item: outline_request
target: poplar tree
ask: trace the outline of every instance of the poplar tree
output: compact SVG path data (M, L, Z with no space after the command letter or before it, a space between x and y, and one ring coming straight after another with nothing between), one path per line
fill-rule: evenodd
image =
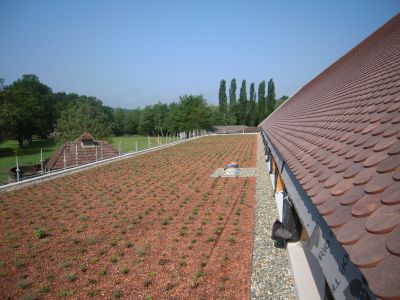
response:
M259 84L258 89L258 93L257 120L257 124L261 122L265 119L266 115L266 100L265 95L266 87L266 83L267 82L263 81Z
M254 127L256 124L256 99L255 84L251 82L250 89L249 107L248 110L248 120L247 125Z
M275 102L275 89L273 79L270 79L268 82L268 86L267 103L267 111L266 113L268 117L274 110Z
M226 86L226 82L225 80L221 80L220 82L219 95L219 110L221 121L223 125L226 125L227 115L227 103Z
M246 84L246 80L243 80L242 83L240 90L239 103L239 123L240 125L244 125L246 124L247 114L247 97Z
M237 87L236 83L236 79L232 79L230 84L229 93L229 115L230 123L233 125L237 125L238 123L238 110L236 96L236 91Z

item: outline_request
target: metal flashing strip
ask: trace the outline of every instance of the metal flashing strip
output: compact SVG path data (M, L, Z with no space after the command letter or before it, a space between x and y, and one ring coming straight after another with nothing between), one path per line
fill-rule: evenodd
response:
M282 171L281 176L287 191L294 204L299 217L310 238L306 246L318 261L330 289L335 299L376 299L365 280L359 269L352 264L348 254L338 241L316 208L300 185L291 171L284 162L281 156L269 139L266 133L262 129L262 134L265 141L275 159L276 163Z

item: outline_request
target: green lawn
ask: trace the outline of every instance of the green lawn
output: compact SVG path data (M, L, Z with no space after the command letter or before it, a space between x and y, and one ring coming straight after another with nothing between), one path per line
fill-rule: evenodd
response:
M21 149L19 149L17 140L9 140L3 143L0 143L0 182L7 181L7 174L8 170L16 165L16 155L18 155L18 159L20 164L40 164L40 150L43 149L43 160L49 157L57 147L56 142L52 139L48 139L44 140L33 140L32 144Z
M48 139L44 140L33 140L32 144L27 146L22 149L19 149L17 140L9 140L3 143L0 143L0 183L7 180L7 173L9 169L15 166L16 162L15 156L18 155L19 164L40 164L40 150L43 149L43 158L44 160L50 156L57 148L57 143L52 139ZM138 146L138 150L140 150L148 148L148 136L125 136L123 137L110 137L106 140L110 141L115 149L119 149L119 145L121 145L121 150L123 153L137 150L136 149L136 142ZM158 141L160 140L160 144L164 144L167 142L165 137L150 137L151 146L153 147L158 145ZM178 139L176 138L169 138L169 143Z
M111 137L107 139L110 140L112 144L115 149L119 149L119 145L121 144L121 151L125 153L128 152L135 151L136 149L136 142L138 146L138 150L140 150L148 148L148 137L146 136L124 136L122 137ZM159 145L158 142L160 142L160 144L166 144L167 142L166 138L160 136L160 138L156 137L151 137L150 139L151 147L153 147ZM177 140L176 136L175 138L170 137L168 141L170 142L175 141Z

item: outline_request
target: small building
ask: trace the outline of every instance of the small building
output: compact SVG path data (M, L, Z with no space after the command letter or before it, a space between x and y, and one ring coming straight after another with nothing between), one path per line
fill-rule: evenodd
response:
M73 142L68 142L64 144L54 152L46 162L46 167L48 171L59 169L63 169L80 165L82 165L113 157L118 156L118 151L111 146L107 141L97 141L90 133L85 133Z
M280 212L280 220L291 234L286 236L295 236L304 251L315 281L322 279L322 294L316 298L355 299L400 299L400 13L303 87L260 124L267 158ZM298 287L297 279L302 280L305 276L300 272L295 280L296 292ZM293 241L286 243L289 251ZM311 299L303 295L302 299Z

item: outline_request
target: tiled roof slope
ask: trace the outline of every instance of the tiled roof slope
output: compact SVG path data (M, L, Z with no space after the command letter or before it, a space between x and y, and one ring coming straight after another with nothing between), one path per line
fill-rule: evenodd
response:
M349 254L352 262L358 267L365 277L372 291L380 298L393 299L400 299L400 41L400 13L328 68L305 86L261 124L268 137L337 238Z
M83 147L79 139L72 143L66 143L56 150L49 159L46 164L47 168L51 170L64 168L64 149L65 151L66 167L72 167L77 165L76 156L76 144L78 148L78 165L81 165L97 161L96 160L96 147ZM98 160L109 158L113 157L118 156L118 151L113 148L108 142L104 141L96 141L95 143L97 147Z
M84 133L76 140L79 141L91 141L95 140L93 136L89 133Z

